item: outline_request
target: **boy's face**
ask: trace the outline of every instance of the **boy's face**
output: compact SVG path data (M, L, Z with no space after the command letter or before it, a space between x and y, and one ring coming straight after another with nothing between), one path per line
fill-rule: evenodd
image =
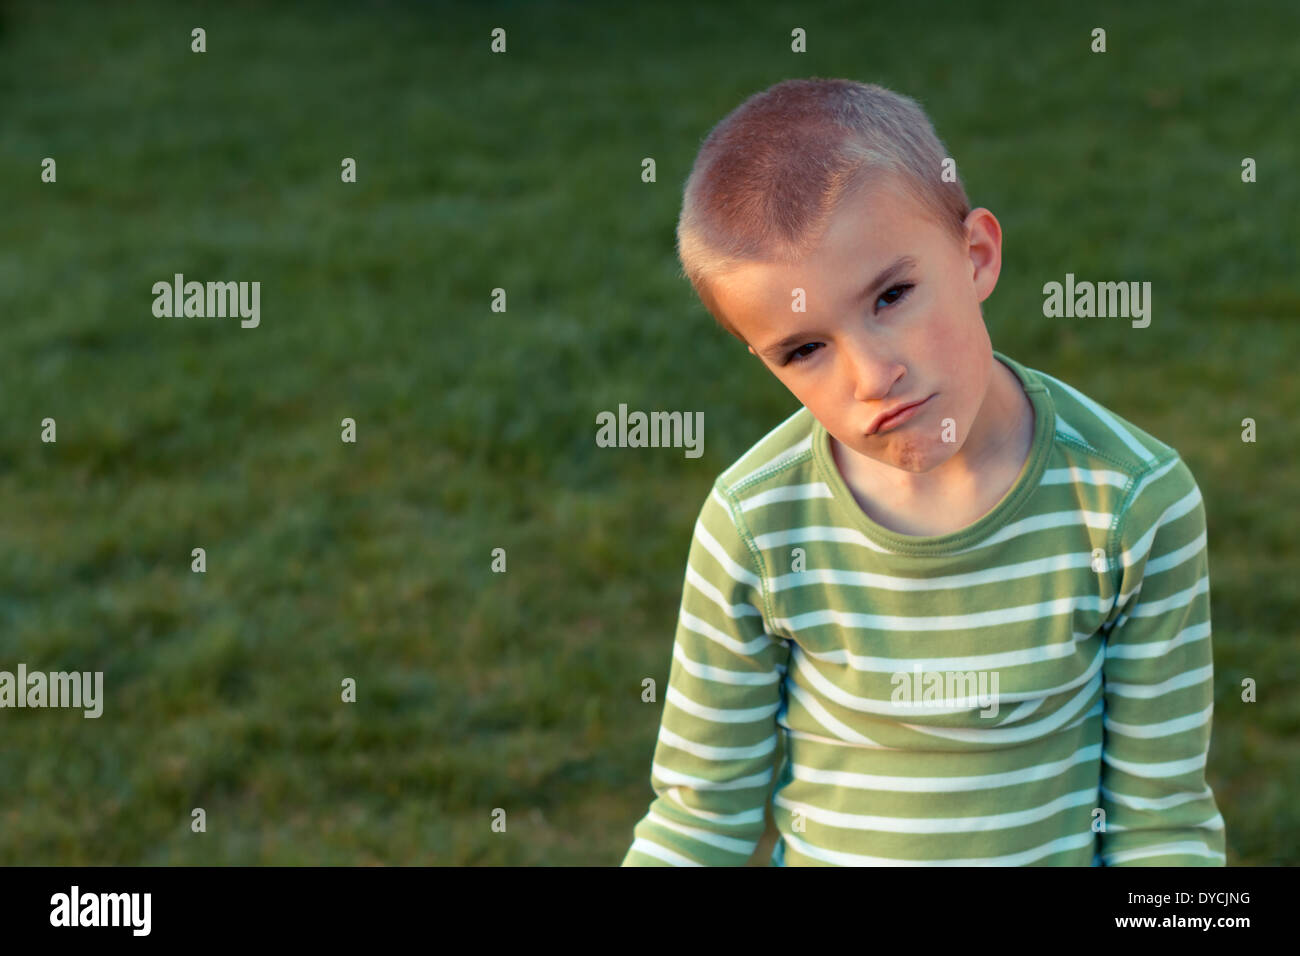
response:
M966 219L968 242L960 248L951 235L923 215L913 199L888 188L867 188L838 211L817 249L800 265L749 263L710 282L716 305L762 361L839 442L868 459L909 473L926 473L959 454L978 419L996 364L979 305L995 287L1000 268L1001 228L989 210L975 208ZM884 411L927 399L907 420L872 435L872 424ZM792 311L795 288L805 290L805 312Z

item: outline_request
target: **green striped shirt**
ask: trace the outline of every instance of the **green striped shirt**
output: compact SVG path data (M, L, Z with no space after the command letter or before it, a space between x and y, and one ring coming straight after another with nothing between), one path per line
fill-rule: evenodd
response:
M1176 451L1073 388L994 351L1019 379L1036 412L1032 447L1016 482L989 513L958 532L933 536L900 535L871 520L858 505L831 458L828 432L802 406L717 478L694 526L651 777L654 797L622 865L741 865L750 860L764 831L768 800L779 835L771 865L1224 865L1224 823L1204 777L1214 708L1206 520L1199 487Z

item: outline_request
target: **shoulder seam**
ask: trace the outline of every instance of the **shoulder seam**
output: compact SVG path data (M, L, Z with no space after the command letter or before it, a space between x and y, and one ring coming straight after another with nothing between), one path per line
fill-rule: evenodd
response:
M806 450L795 456L785 459L749 475L728 489L731 494L736 494L767 478L772 476L787 468L807 461L812 458L812 450Z
M1104 460L1114 465L1122 471L1128 474L1133 467L1138 469L1136 474L1139 475L1155 465L1146 465L1139 461L1124 461L1114 455L1090 445L1086 441L1081 442L1057 430L1056 439L1060 442L1074 447Z
M1147 437L1152 438L1158 446L1164 446L1165 451L1149 447L1134 431L1144 431L1137 423L1130 422L1114 411L1103 406L1098 406L1107 414L1119 420L1113 423L1111 429L1123 429L1143 451L1150 454L1150 459L1139 453L1134 453L1137 468L1145 470L1168 460L1168 451L1175 451L1147 432ZM1098 413L1087 406L1083 399L1093 400L1064 381L1042 372L1038 372L1039 377L1046 384L1049 380L1057 385L1060 389L1048 389L1053 395L1054 403L1059 404L1059 399L1064 398L1103 424L1107 424ZM1119 464L1114 457L1107 456L1104 452L1089 445L1091 451ZM1057 407L1057 418L1061 419L1061 409ZM1073 444L1077 446L1081 443L1076 439ZM1069 436L1061 436L1068 440Z
M807 411L806 407L801 406L772 428L750 447L747 453L723 470L718 476L719 480L725 479L728 474L738 469L743 460L788 425L803 412Z
M721 493L727 505L729 516L747 549L758 573L762 623L765 633L772 635L776 634L772 627L774 615L767 583L766 567L751 531L738 510L738 503L732 490L727 488L720 480L714 484Z
M1123 569L1120 563L1118 550L1122 541L1122 532L1125 528L1131 506L1142 478L1149 473L1180 457L1175 449L1168 454L1160 456L1148 466L1141 469L1130 477L1125 487L1121 505L1112 521L1107 551L1109 555L1113 555L1118 576L1115 592L1117 597L1121 593Z

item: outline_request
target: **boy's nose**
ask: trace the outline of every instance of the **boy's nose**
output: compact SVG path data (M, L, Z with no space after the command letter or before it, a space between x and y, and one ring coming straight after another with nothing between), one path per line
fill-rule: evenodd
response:
M901 365L891 358L881 356L866 342L848 342L842 348L848 367L847 371L854 383L854 396L857 401L867 403L881 401L891 390L904 371Z

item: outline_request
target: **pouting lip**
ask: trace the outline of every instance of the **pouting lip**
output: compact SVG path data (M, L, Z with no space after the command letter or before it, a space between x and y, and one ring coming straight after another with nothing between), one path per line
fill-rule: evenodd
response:
M928 400L932 395L923 399L897 405L878 416L872 423L867 433L869 435L875 434L880 426L885 420L902 411L913 406L921 404Z

